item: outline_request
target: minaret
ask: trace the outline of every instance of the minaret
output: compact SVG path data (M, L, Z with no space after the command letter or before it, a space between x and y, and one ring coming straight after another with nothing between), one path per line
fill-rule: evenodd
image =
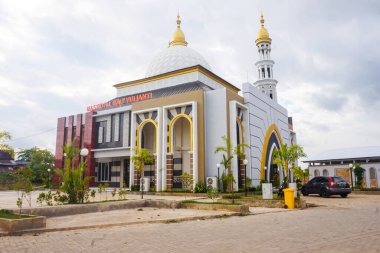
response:
M277 102L277 95L276 90L277 80L274 79L273 70L274 61L270 58L271 46L271 39L268 32L264 26L264 19L262 13L260 21L261 25L256 41L256 45L258 49L259 56L259 60L255 64L258 70L258 80L253 84L265 94L272 99Z

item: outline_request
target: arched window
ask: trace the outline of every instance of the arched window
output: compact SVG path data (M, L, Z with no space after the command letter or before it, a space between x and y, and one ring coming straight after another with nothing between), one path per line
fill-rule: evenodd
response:
M369 170L370 179L376 179L376 172L375 168L371 167Z
M265 68L262 68L262 78L265 78Z
M323 176L329 176L329 174L327 169L324 169L323 172Z
M269 95L272 100L273 98L273 92L274 91L270 90Z
M267 70L268 74L268 78L271 78L270 69L268 66Z
M317 169L315 169L314 172L314 177L320 176L319 170Z

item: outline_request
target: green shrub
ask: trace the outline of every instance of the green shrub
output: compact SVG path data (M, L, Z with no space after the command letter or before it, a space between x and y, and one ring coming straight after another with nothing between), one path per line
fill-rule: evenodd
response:
M197 193L206 193L207 191L206 187L205 187L203 182L201 181L199 181L196 185L194 190L196 194Z
M131 187L131 191L140 191L140 185L132 185Z
M240 199L243 197L239 195L235 195L229 194L227 195L223 195L222 198L225 199Z

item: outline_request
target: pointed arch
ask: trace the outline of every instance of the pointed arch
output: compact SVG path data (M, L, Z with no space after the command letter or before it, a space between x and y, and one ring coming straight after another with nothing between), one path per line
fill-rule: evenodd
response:
M260 172L260 176L261 180L265 180L265 166L267 163L267 156L269 143L271 139L275 138L280 145L282 146L283 144L279 129L277 127L275 124L273 124L269 126L265 136L264 143L262 151L261 164Z
M155 143L155 147L154 149L157 154L158 150L158 126L157 122L153 120L148 118L148 119L143 120L137 127L136 132L136 147L141 148L141 136L143 128L147 123L151 123L153 124L155 128L155 132L156 138Z
M189 121L190 125L190 151L193 151L193 124L192 119L189 115L181 113L182 114L177 114L177 115L173 117L169 124L169 132L168 136L169 138L168 149L169 153L173 152L173 130L174 123L180 118L185 118Z

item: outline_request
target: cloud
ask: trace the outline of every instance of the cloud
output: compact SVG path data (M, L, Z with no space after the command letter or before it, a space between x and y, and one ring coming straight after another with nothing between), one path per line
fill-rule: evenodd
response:
M253 83L257 78L254 63L258 60L255 40L259 26L259 14L263 11L267 28L272 39L272 58L275 62L274 75L279 82L277 88L279 102L286 107L292 116L299 142L310 155L327 149L351 146L378 145L380 123L380 71L380 35L378 31L380 2L374 1L290 1L176 1L160 1L146 0L105 2L101 1L51 1L37 0L32 2L24 1L0 1L0 98L0 113L5 120L0 121L0 128L12 132L14 139L54 128L58 117L83 112L87 106L112 99L116 93L113 84L143 78L151 59L166 47L176 26L175 21L177 10L181 12L183 29L190 47L200 52L209 63L216 74L239 87L248 80ZM21 148L37 146L55 149L55 131L16 141L10 144Z

